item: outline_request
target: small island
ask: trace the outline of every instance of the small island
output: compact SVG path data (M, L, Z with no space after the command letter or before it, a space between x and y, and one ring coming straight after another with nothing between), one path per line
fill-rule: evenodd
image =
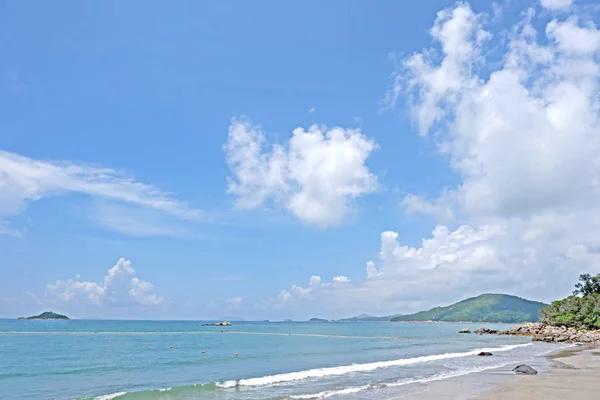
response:
M22 320L69 320L70 318L64 315L58 314L51 311L47 311L40 314L36 316L24 317L20 317L17 319Z
M328 322L330 321L326 319L316 318L312 318L308 321L311 322L318 322L322 323L324 322Z
M203 326L232 326L232 324L231 323L227 321L222 321L224 322L207 323L201 325Z

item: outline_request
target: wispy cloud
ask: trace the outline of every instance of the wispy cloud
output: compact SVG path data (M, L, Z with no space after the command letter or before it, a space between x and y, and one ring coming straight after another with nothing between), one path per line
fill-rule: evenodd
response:
M3 235L1 234L17 237L22 237L24 231L11 228L9 222L0 220L0 235Z
M139 182L117 170L66 161L45 161L37 160L13 153L0 150L0 219L21 214L28 203L40 200L46 197L71 194L83 194L94 198L123 203L157 211L182 220L195 221L202 220L205 214L200 210L189 207L185 202L178 200L171 195L150 184ZM0 233L10 233L4 221L4 228L0 227ZM115 225L110 221L105 221L107 225ZM125 230L136 230L131 227Z
M95 204L93 216L94 222L113 231L126 235L141 237L159 237L194 238L194 233L181 225L180 221L175 221L169 216L151 209L121 205L100 201Z

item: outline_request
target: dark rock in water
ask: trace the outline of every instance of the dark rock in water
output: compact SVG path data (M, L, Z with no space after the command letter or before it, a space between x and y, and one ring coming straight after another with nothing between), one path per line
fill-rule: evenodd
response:
M470 329L466 328L463 329L458 332L461 333L469 334L471 333Z
M222 321L224 322L220 322L210 323L202 324L202 326L229 326L233 325L231 323L227 321Z
M481 352L477 355L480 356L491 356L494 355L490 352Z
M561 369L577 369L575 366L558 361L554 360L556 361L553 361L549 364L550 368Z
M512 370L513 371L518 374L524 374L533 375L537 375L537 371L528 365L522 364L523 365L519 365Z

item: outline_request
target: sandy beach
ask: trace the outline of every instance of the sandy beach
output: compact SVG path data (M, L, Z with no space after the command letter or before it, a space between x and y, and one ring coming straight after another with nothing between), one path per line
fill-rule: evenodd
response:
M557 360L572 365L578 369L564 369L544 368L538 375L530 376L521 375L513 377L507 381L497 384L490 390L476 397L483 400L518 399L534 400L541 399L550 400L555 399L576 398L580 400L600 399L600 349L588 349L579 350L575 349L561 352L547 357L553 360Z
M600 348L582 347L573 347L524 363L531 366L538 371L538 375L517 375L511 370L518 364L510 364L501 368L489 370L449 379L411 385L400 389L394 393L390 391L383 399L390 400L408 399L431 400L544 400L563 400L567 398L576 398L580 400L600 400ZM549 366L552 361L559 361L573 366L578 369L556 369ZM369 396L359 396L364 399Z

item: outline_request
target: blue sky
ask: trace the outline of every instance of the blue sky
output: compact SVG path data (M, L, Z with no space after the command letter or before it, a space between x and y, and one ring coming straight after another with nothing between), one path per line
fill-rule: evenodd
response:
M0 111L0 315L10 317L52 308L78 317L129 318L303 318L315 315L336 317L368 312L378 314L408 311L486 291L503 291L546 300L566 293L580 269L600 270L593 237L597 173L598 102L594 89L598 83L599 52L597 8L577 0L468 4L449 1L410 2L246 2L165 4L161 2L38 3L34 9L16 1L1 4ZM564 115L580 115L581 127L565 127ZM551 271L565 277L565 284L539 278ZM577 76L556 70L584 71ZM526 27L539 31L533 40ZM528 280L519 274L528 265ZM476 99L493 94L485 103ZM558 101L572 95L568 104Z

